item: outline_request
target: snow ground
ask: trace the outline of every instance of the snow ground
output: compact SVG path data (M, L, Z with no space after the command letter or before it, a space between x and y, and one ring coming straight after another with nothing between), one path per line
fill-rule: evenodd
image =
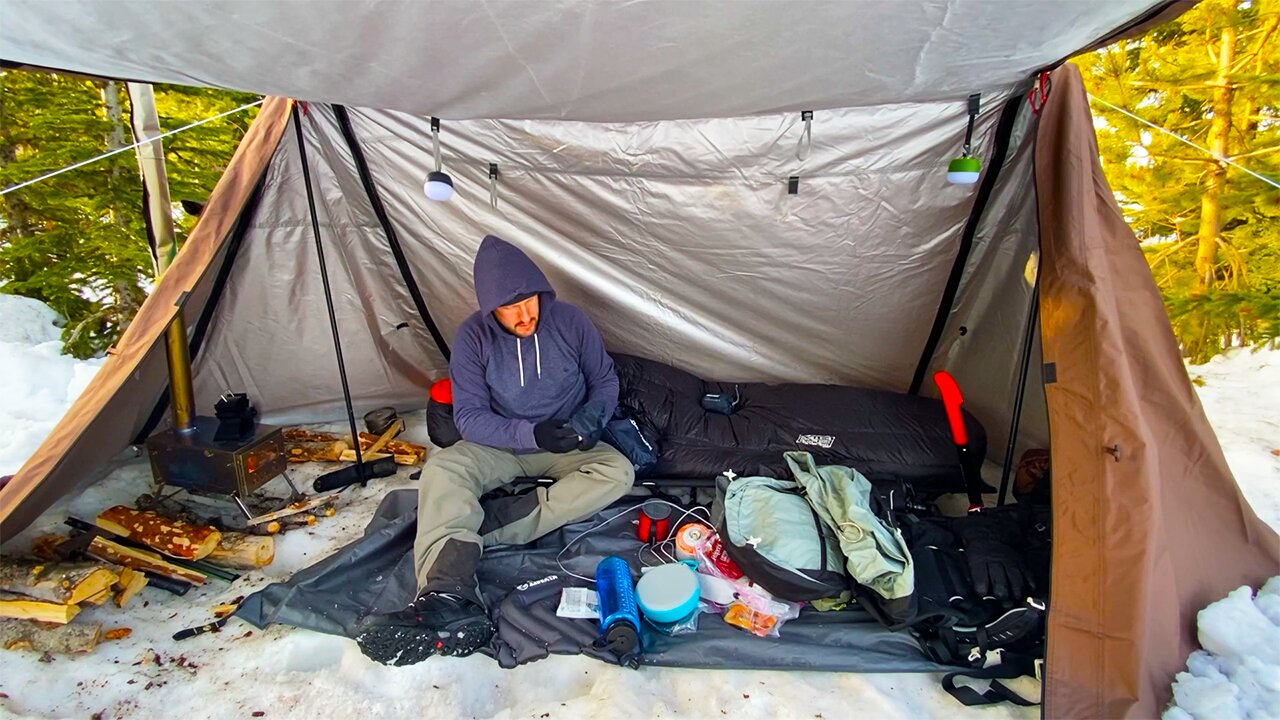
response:
M258 631L234 619L221 631L174 644L171 633L209 621L213 607L283 578L320 559L360 533L386 490L414 485L403 469L398 476L344 494L336 516L278 537L275 563L262 570L245 574L233 587L215 580L181 598L146 589L127 608L89 607L76 619L134 630L125 640L102 643L92 654L42 662L32 653L0 653L0 718L59 717L147 718L160 717L213 718L236 717L299 718L333 717L392 718L415 717L541 718L620 717L844 718L853 715L878 718L1036 718L1037 708L965 709L940 690L937 675L685 670L660 668L622 669L580 657L554 657L506 672L487 658L437 659L407 668L388 668L367 661L350 640L283 627ZM1191 371L1206 381L1199 391L1249 500L1269 523L1280 527L1280 459L1269 453L1280 441L1280 382L1280 352L1231 357ZM0 473L13 472L33 445L30 435L19 441L13 431L39 419L46 433L99 366L57 355L55 316L0 294ZM5 543L7 552L22 549L37 533L57 531L64 516L90 517L111 504L128 503L151 487L146 460L125 454L107 477L49 511L31 529ZM1232 692L1214 678L1207 678L1211 699ZM308 484L316 471L303 468L289 471L299 484ZM412 425L408 439L425 440L423 427ZM1253 677L1269 683L1274 677L1252 667ZM283 495L285 483L277 479L268 489Z
M101 360L80 361L61 354L61 317L38 300L0 293L0 375L0 448L0 476L14 473L56 424L72 401L82 392L102 364Z

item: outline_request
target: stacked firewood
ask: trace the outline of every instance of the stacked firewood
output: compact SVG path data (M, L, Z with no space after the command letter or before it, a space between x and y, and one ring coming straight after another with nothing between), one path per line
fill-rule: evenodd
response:
M274 539L269 535L222 532L211 526L183 522L151 512L116 505L100 513L93 524L71 518L66 522L74 529L71 536L47 535L36 539L31 553L38 559L0 558L0 647L9 650L28 649L40 652L75 653L92 651L100 639L122 631L103 632L100 623L72 622L84 607L112 602L122 609L144 588L150 586L180 595L212 578L230 583L239 577L232 569L248 570L264 567L274 560Z
M332 433L313 431L300 428L287 428L283 432L287 445L286 453L290 462L355 462L356 454L350 437ZM391 456L397 465L408 466L419 465L424 461L428 449L424 446L392 438L403 428L403 421L398 421L394 426L381 436L365 432L360 432L358 438L363 460L370 461Z

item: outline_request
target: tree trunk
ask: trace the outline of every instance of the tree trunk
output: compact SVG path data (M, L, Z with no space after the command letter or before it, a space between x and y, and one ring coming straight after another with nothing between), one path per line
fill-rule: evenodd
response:
M119 91L119 86L114 80L107 81L102 93L103 100L106 110L106 116L111 125L111 131L106 138L107 150L114 150L125 147L126 143ZM120 167L118 163L112 163L111 176L113 180L119 177Z
M1227 164L1222 160L1228 156L1231 125L1232 86L1230 82L1230 70L1233 63L1236 41L1235 29L1229 26L1223 30L1218 55L1218 71L1214 80L1213 116L1209 134L1210 150L1218 160L1211 167L1203 196L1195 266L1197 278L1195 290L1202 292L1212 287L1217 261L1217 248L1221 225L1221 212L1220 199L1226 184Z

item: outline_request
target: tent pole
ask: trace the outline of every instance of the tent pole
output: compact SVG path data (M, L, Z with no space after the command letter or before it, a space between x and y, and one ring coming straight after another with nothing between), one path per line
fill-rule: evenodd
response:
M356 461L354 466L355 477L350 479L356 482L367 481L365 465L361 451L351 395L341 347L341 342L320 233L304 137L301 125L302 120L297 101L293 101L291 110L298 146L310 216L334 345L340 378Z
M1006 502L1009 482L1020 424L1020 420L1026 389L1026 385L1035 331L1039 316L1039 258L1037 258L1036 278L1031 293L1031 302L1024 331L1018 378L1015 393L1014 404L1007 445L1002 468L1001 481L996 505L1001 506Z
M155 276L158 281L177 255L177 246L162 141L157 137L161 134L153 89L150 84L129 82L127 86L132 110L131 124L136 140L142 142L135 150L146 192L148 228L152 235ZM189 347L182 309L180 305L166 332L166 346L171 392L174 429L182 434L193 430L194 404Z

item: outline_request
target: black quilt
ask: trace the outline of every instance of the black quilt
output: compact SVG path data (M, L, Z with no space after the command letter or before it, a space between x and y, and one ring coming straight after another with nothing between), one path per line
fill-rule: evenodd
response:
M820 464L841 464L854 467L871 479L901 479L923 493L960 492L964 489L962 472L940 400L885 391L829 385L803 384L727 383L708 381L665 364L633 356L613 354L621 384L620 403L658 438L659 461L652 477L673 479L710 478L730 469L738 474L790 477L781 454L790 450L808 450ZM740 390L743 406L730 417L702 409L701 398L706 393L732 393ZM987 440L983 426L967 411L965 415L972 456L984 458Z

